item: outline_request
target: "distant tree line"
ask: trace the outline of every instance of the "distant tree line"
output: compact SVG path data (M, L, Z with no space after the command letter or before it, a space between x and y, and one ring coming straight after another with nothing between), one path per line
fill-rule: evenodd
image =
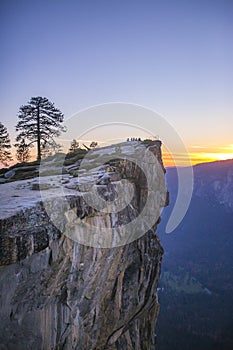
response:
M37 159L39 162L42 158L61 151L61 145L56 142L55 138L61 135L61 133L66 131L66 130L63 124L64 116L62 112L51 102L45 97L32 97L30 101L25 105L24 105L19 108L18 117L19 120L16 126L16 130L18 133L14 146L16 149L16 157L19 162L28 162L31 157L30 150L36 143L37 149ZM11 147L9 135L5 126L0 122L0 163L6 166L13 160L11 154ZM73 138L69 149L69 153L75 152L81 148L79 142ZM91 142L89 147L84 144L82 146L89 150L94 148L98 145L96 141Z
M73 139L71 142L70 148L69 149L69 153L74 153L79 150L82 149L82 148L79 143L76 139ZM95 141L93 141L91 142L89 147L84 144L81 145L85 148L85 149L89 151L89 150L94 149L98 146L98 143Z

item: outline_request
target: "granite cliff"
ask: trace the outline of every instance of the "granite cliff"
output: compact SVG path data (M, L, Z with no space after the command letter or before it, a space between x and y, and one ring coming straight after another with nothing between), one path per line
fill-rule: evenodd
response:
M155 326L159 309L157 291L163 249L156 234L156 228L160 218L160 209L167 204L167 193L161 156L160 141L155 141L146 145L156 158L156 163L151 167L150 160L142 160L148 170L147 177L136 163L130 160L131 155L141 147L136 143L126 143L94 151L86 166L87 176L84 169L77 177L80 162L62 168L62 174L51 175L51 169L55 168L54 160L46 165L47 174L42 174L40 184L36 178L14 181L15 171L10 179L0 184L1 200L0 233L0 349L10 350L43 349L74 349L83 350L124 349L147 350L155 348ZM129 205L116 212L99 212L84 200L90 185L94 186L105 201L114 201L115 191L122 180L129 180L134 192ZM154 223L144 235L121 238L128 223L137 218L145 206L148 198L154 194L156 198L150 208L148 215L155 218ZM79 240L85 232L80 235L80 223L85 222L100 228L111 228L118 238L111 237L107 245L102 242L100 236L91 247ZM104 167L95 166L96 159L107 152L112 158ZM64 207L57 191L59 183L63 188L69 208ZM155 179L155 188L150 188L148 176ZM78 221L71 226L74 214ZM73 225L79 237L74 236ZM52 209L48 216L48 207Z

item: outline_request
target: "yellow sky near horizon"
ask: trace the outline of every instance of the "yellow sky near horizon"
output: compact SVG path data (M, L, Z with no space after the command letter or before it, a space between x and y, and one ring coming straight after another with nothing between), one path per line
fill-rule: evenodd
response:
M218 161L222 160L233 159L233 143L228 145L224 145L219 147L217 146L192 146L188 147L188 154L175 153L171 155L164 147L163 151L163 161L165 166L186 166L191 164L193 165L203 163Z

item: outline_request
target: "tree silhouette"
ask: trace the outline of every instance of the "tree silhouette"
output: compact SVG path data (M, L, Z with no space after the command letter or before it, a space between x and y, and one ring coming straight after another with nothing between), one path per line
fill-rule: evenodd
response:
M53 143L45 142L42 144L41 151L41 155L44 159L45 158L54 154L59 153L62 151L62 145L61 145L57 143Z
M79 141L78 143L76 139L73 139L70 146L69 151L71 153L72 153L78 150L79 148Z
M8 165L8 162L12 160L10 149L11 148L9 135L5 126L0 122L0 163L1 163L6 166Z
M17 143L14 145L17 149L16 157L19 162L28 162L31 157L30 154L30 146L27 144L26 144L24 139L21 139L23 140L19 143Z
M37 143L37 160L41 160L42 149L49 146L52 148L56 148L56 142L54 138L59 136L65 129L63 125L64 116L59 109L55 108L54 104L44 97L32 97L29 103L20 107L18 115L19 121L16 127L16 131L20 131L20 132L16 139L17 142L21 142L23 140L29 140L28 146L32 145L33 143Z

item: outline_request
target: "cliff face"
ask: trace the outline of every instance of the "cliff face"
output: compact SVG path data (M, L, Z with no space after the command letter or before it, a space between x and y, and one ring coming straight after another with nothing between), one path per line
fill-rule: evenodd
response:
M158 311L157 287L163 250L156 234L156 226L159 219L158 211L166 204L166 192L163 170L161 176L161 162L160 144L156 141L149 147L158 160L156 178L157 188L148 188L148 177L146 181L141 170L127 160L123 162L118 160L109 163L110 170L110 185L104 183L106 176L96 185L102 194L108 188L108 197L121 179L130 179L134 192L130 205L118 212L99 213L86 203L72 181L63 180L68 191L67 199L72 212L76 214L78 220L93 223L99 227L111 227L116 226L123 231L128 222L136 219L146 204L146 199L153 191L157 193L156 207L151 208L149 215L155 213L156 222L145 234L136 240L130 239L128 244L108 248L90 247L72 239L69 217L56 210L52 219L45 210L46 204L41 200L39 191L33 193L32 188L36 187L33 181L0 184L1 195L6 199L1 211L0 262L0 304L1 312L0 335L0 349L85 349L92 350L113 349L154 349L155 341L155 327ZM11 195L12 185L17 200L31 191L33 199L30 203L19 200L15 210ZM50 192L50 206L58 208L61 200ZM53 223L59 221L59 230ZM44 186L44 191L52 189ZM81 228L76 225L76 231Z

